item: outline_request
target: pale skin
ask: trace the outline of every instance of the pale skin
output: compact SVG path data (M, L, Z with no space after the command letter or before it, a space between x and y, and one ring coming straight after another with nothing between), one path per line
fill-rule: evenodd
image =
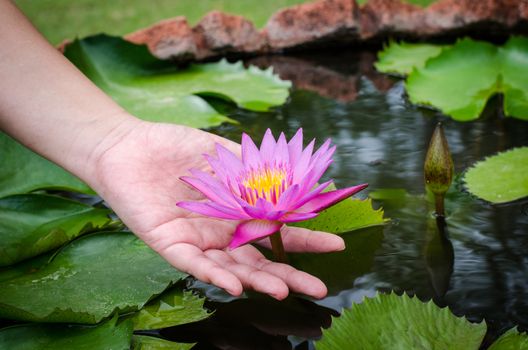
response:
M269 261L251 244L232 250L226 248L238 222L204 217L177 207L175 202L202 199L201 195L180 180L191 167L211 171L202 154L215 154L214 145L219 143L238 153L239 145L223 138L200 130L178 125L145 122L129 114L93 84L39 34L14 5L6 0L0 0L0 129L35 151L79 177L94 189L112 208L129 228L148 245L175 267L205 282L213 284L236 296L249 289L268 294L277 299L284 299L291 291L318 298L324 297L327 291L323 281L288 265ZM292 252L330 252L344 249L344 242L340 237L322 232L284 226L281 230L286 250ZM268 240L263 240L261 244L268 246Z

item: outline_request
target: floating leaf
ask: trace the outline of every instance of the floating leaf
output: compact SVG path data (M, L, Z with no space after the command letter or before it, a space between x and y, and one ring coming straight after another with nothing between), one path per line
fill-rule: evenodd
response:
M230 64L225 61L217 63L191 65L184 69L178 68L174 63L160 60L151 55L146 47L132 44L120 38L100 35L76 41L67 47L65 54L78 68L129 112L143 119L154 121L171 122L196 127L209 127L231 120L217 112L199 95L211 95L232 101L240 107L264 112L273 106L284 104L289 94L290 82L281 80L269 70L263 71L253 67L245 69L240 62L236 64Z
M132 339L132 349L135 350L188 350L192 348L196 343L178 343L154 337L148 336L138 335L134 335Z
M0 168L0 197L15 194L25 193L43 189L51 189L64 190L92 194L93 192L89 187L80 180L65 170L33 152L17 142L7 135L0 131L0 159L2 159L2 165Z
M4 281L10 280L16 277L22 276L26 274L35 272L40 269L47 265L55 253L55 251L52 251L45 253L31 259L26 260L11 266L4 268L0 268L0 284Z
M0 266L9 265L27 258L35 256L59 246L86 232L104 227L110 220L108 216L109 210L96 208L79 202L59 197L47 195L28 194L11 196L0 199L0 236L2 240L0 244Z
M169 286L188 275L175 269L131 233L124 232L118 233L112 232L88 235L72 242L63 249L46 265L34 272L3 281L0 285L0 318L5 318L32 321L86 323L96 323L116 311L124 313L139 310L151 299L162 292Z
M426 61L431 58L439 55L444 47L443 46L427 44L413 44L403 42L399 43L392 41L383 50L378 53L378 60L375 64L375 68L381 72L402 75L407 75L415 68L420 68L424 66Z
M487 350L523 350L528 349L528 333L520 333L516 328L512 328L505 333L496 340Z
M383 209L374 210L372 207L371 199L362 200L350 198L339 203L323 211L316 217L312 219L294 224L295 226L338 234L372 226L380 225L384 224L387 220L383 218Z
M497 154L484 160L479 162L465 173L464 180L468 190L473 194L485 200L495 203L502 203L511 201L528 196L528 147L521 147Z
M436 57L429 59L423 68L416 69L410 73L406 83L406 87L410 100L414 103L430 105L439 109L445 114L451 116L454 120L466 121L478 118L483 110L489 98L496 93L503 93L505 104L504 108L506 115L528 120L528 38L513 37L502 47L498 47L486 42L482 42L465 39L459 41L453 46L445 49Z
M30 324L5 328L0 330L0 348L14 350L46 350L50 349L57 350L128 350L130 346L132 334L132 324L128 321L117 323L117 317L115 317L99 325L90 327L74 325Z
M132 319L134 326L134 330L149 330L158 329L175 326L183 324L195 322L205 319L211 315L203 307L205 299L197 296L190 292L175 288L170 291L165 293L157 299L151 302L134 315Z
M517 117L521 119L528 120L528 38L524 37L512 37L503 48L499 50L498 56L501 63L501 75L499 79L501 85L501 90L504 94L504 111L506 115Z
M440 309L431 301L424 303L415 297L412 298L406 295L399 296L394 294L386 295L380 294L373 298L366 298L362 304L354 304L351 309L345 310L339 318L334 319L331 329L323 330L323 338L315 344L318 350L351 349L438 349L465 350L478 349L486 332L486 326L484 322L478 324L470 323L464 318L455 317L447 308Z

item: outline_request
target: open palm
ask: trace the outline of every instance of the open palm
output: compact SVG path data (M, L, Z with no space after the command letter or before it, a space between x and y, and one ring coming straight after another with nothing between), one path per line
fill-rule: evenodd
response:
M215 154L214 147L216 142L238 153L240 145L209 133L181 126L157 123L139 122L121 135L97 157L93 187L106 200L127 226L151 247L175 267L192 275L205 282L212 283L237 296L246 288L269 294L278 299L284 298L292 291L320 298L326 295L326 287L319 279L285 264L275 263L268 260L253 246L247 245L230 251L226 249L238 222L204 217L177 207L176 202L184 200L199 200L203 196L178 179L188 173L188 169L195 168L211 171L202 154ZM281 231L286 251L328 252L343 249L345 245L339 236L298 228L283 227Z

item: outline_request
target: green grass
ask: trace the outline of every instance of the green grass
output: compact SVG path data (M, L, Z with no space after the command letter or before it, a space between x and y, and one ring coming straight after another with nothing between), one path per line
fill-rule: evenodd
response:
M262 27L272 13L281 8L304 2L304 0L159 0L153 1L129 0L14 0L18 6L51 43L56 44L65 39L85 36L102 32L115 35L122 35L147 26L162 19L183 15L187 17L191 24L195 24L203 15L212 10L220 10L230 13L242 15L254 22L256 26Z
M281 8L305 2L307 0L157 0L153 1L133 0L16 0L14 1L51 43L56 44L65 39L70 39L103 32L115 35L122 35L147 26L162 19L183 15L187 17L191 24L195 24L203 15L212 10L220 10L230 13L242 15L254 22L257 27L263 27L270 15ZM409 2L421 5L427 5L435 0L406 0ZM358 0L359 3L363 3L367 0Z
M405 2L421 6L425 7L432 3L436 1L437 0L404 0ZM369 1L367 0L356 0L359 5L360 3L360 5L365 3Z

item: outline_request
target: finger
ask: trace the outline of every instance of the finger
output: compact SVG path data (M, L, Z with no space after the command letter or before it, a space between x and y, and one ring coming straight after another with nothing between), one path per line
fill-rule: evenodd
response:
M187 218L180 218L169 221L161 225L154 230L144 233L139 232L138 236L153 249L158 252L163 251L169 247L182 243L186 243L198 247L202 252L211 249L223 249L228 245L238 222L222 220L212 218L191 216Z
M164 258L172 265L178 269L187 273L204 282L213 284L225 290L231 295L238 296L243 292L243 287L241 282L234 274L207 257L200 249L193 245L184 243L180 243L168 247L159 253Z
M289 292L287 285L279 278L269 273L260 270L251 265L242 264L237 262L225 252L220 250L210 250L205 252L205 255L220 266L234 274L242 283L244 289L250 289L270 295L279 300L286 298Z
M343 239L339 236L334 234L318 231L313 231L308 229L297 227L293 227L284 225L281 229L281 236L285 249L289 252L314 252L319 253L345 250L345 244ZM268 238L258 241L259 245L271 248L270 242Z
M318 299L323 298L327 293L327 288L321 280L307 273L298 270L289 265L285 264L272 262L268 260L259 252L255 249L250 250L251 247L245 246L236 249L230 252L230 256L239 263L252 266L259 270L267 272L281 279L288 287L290 291L300 293L311 296Z

